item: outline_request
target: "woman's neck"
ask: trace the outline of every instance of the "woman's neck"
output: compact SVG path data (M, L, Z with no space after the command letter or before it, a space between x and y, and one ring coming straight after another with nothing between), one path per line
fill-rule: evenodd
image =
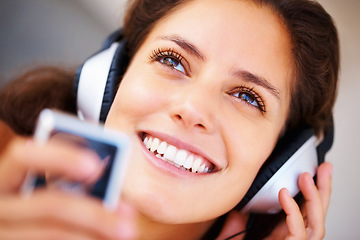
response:
M170 239L174 240L178 239L181 240L186 239L191 240L201 239L203 235L207 232L216 220L217 219L204 222L197 223L181 224L166 224L155 222L140 214L137 218L137 239L145 239L150 240L154 239L159 240L165 239L164 240Z

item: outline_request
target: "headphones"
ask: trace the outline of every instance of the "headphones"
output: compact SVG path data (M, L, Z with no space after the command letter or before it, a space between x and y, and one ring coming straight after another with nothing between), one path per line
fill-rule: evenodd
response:
M100 51L96 53L85 61L77 70L75 76L73 90L73 95L75 99L77 108L77 114L79 119L94 122L105 122L108 113L115 96L118 86L127 67L129 62L129 58L127 54L126 40L123 38L122 31L118 30L111 34L105 41Z
M301 194L298 187L297 182L299 175L304 172L308 172L314 176L317 168L324 160L325 154L332 147L334 133L332 120L329 128L326 133L322 142L318 144L312 128L308 126L301 126L286 133L284 137L279 141L271 155L261 168L248 191L244 197L236 207L240 212L270 213L276 213L280 211L281 207L278 200L278 193L280 189L286 187L292 196L301 198ZM95 54L88 59L78 68L74 82L74 96L76 101L78 117L83 120L94 122L104 122L114 99L119 84L129 62L129 58L127 54L127 43L122 34L120 29L109 36L105 41L100 51Z

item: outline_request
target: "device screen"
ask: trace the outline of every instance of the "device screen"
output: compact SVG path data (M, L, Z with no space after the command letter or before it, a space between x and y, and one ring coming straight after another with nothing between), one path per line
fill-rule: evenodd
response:
M62 190L75 192L86 193L98 198L103 199L105 195L108 184L110 179L111 171L117 152L121 150L116 146L112 144L87 137L77 135L70 132L58 130L52 130L49 140L66 141L76 145L80 147L92 149L99 157L102 161L102 167L104 168L99 170L101 176L98 181L94 184L90 186L84 186L84 184L75 182L70 182L66 180L58 178L58 179L50 177L46 184L50 187L54 187L61 188Z

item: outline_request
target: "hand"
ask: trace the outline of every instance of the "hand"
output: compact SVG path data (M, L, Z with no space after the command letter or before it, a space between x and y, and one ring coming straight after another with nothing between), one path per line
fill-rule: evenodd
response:
M286 219L278 224L276 228L272 232L266 239L270 240L271 239L277 240L282 239L323 239L325 235L325 219L330 200L331 190L331 179L332 167L331 163L325 162L318 167L317 174L317 186L314 185L312 177L307 173L302 174L299 179L299 187L305 199L305 201L300 208L291 196L289 196L286 189L282 189L279 194L279 200L286 214ZM218 238L216 239L224 239L237 233L241 230L246 228L246 217L237 211L234 210L229 213L224 226ZM233 240L238 239L242 239L244 235L242 234L237 237L232 238Z
M28 197L24 197L18 193L29 170L39 173L47 173L77 181L86 181L92 178L101 164L94 153L61 143L56 142L40 145L20 137L15 137L0 156L0 239L74 239L131 239L134 235L132 221L135 217L134 210L124 203L120 203L118 209L114 212L106 211L99 200L86 196L77 195L46 189L38 190Z
M310 174L305 173L300 176L298 184L301 191L304 197L305 201L300 210L292 197L289 196L286 189L282 189L279 194L279 200L286 214L286 220L278 225L267 239L323 239L325 235L325 220L330 200L331 190L332 167L331 163L325 162L318 167L317 174L317 187L314 183Z

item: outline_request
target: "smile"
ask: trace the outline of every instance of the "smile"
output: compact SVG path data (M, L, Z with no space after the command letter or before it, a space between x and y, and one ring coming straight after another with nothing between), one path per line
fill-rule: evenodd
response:
M145 134L142 139L143 143L147 149L151 152L158 158L171 164L180 169L194 173L202 174L215 172L215 165L206 160L202 157L189 151L184 149L180 149L158 138Z

